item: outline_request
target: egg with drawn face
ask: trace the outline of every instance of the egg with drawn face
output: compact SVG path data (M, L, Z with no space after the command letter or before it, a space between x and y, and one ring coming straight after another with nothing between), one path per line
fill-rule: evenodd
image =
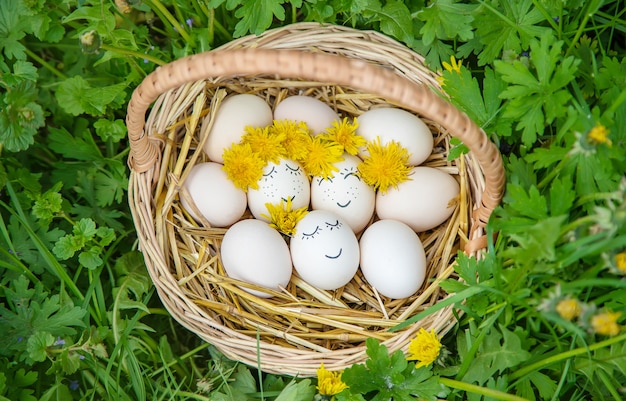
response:
M361 161L359 157L348 154L343 154L344 160L335 164L339 171L334 173L333 178L314 177L311 186L311 203L312 209L326 210L336 213L345 220L355 233L361 232L372 218L374 211L376 194L374 189L363 181L358 173L358 166Z
M307 175L299 163L289 159L282 159L277 163L269 162L264 168L262 178L259 180L257 189L249 188L247 194L248 207L255 218L266 221L270 220L261 215L270 216L265 203L280 205L281 200L286 201L291 200L293 209L308 207L310 200L310 183Z
M345 285L354 277L359 265L360 255L359 244L355 234L345 220L333 212L322 210L311 210L296 225L295 232L290 241L290 249L294 269L303 280L319 289L328 290L335 290Z

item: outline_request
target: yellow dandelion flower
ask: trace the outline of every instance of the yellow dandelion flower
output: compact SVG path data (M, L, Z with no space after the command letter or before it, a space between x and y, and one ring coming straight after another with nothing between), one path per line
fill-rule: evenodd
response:
M270 222L270 226L282 233L288 236L293 236L295 233L295 228L297 224L308 212L307 206L293 210L292 209L292 202L290 197L286 202L282 199L279 205L268 203L265 204L270 216L261 213L261 217L267 218Z
M285 156L286 152L282 144L286 136L282 133L270 133L269 127L253 127L249 126L245 128L245 133L242 137L241 142L249 144L253 152L257 154L263 161L268 162L278 163L280 158Z
M570 321L575 318L579 316L581 312L581 308L580 304L577 300L573 299L564 299L559 301L556 307L556 311L562 318Z
M452 55L451 57L450 55L450 63L445 62L442 62L442 67L443 65L444 69L450 72L454 71L460 74L462 65L462 59L457 62L456 58Z
M338 143L326 141L319 135L311 138L311 139L307 144L307 155L302 161L303 168L310 176L320 176L325 179L332 178L335 171L339 171L335 164L343 159L343 147Z
M342 372L333 372L326 370L323 363L317 371L317 378L318 380L317 389L320 395L331 396L338 394L348 387L341 379Z
M285 150L286 157L295 161L301 161L307 156L307 145L311 138L310 134L310 130L305 122L298 122L291 120L274 120L272 126L269 127L269 131L273 135L279 136L283 138L282 145Z
M224 150L223 154L224 164L222 168L226 173L228 177L237 187L242 189L247 192L248 188L258 189L258 181L263 177L263 169L266 163L254 152L249 143L235 144Z
M415 364L417 368L429 365L436 361L440 354L442 345L434 330L434 329L429 332L422 328L420 330L415 337L410 343L408 347L408 355L407 360L414 360L419 361Z
M595 125L589 132L587 136L590 143L597 144L605 144L611 147L612 143L608 136L609 132L605 126L601 125Z
M616 267L621 271L626 274L626 252L620 252L622 253L618 253L615 257Z
M377 140L368 142L367 147L368 154L358 168L359 173L364 182L384 193L392 186L396 188L399 183L409 180L408 175L412 167L408 166L409 155L408 150L393 140L385 145L381 144L379 136Z
M366 145L366 139L360 135L356 134L356 130L358 127L358 123L356 118L353 119L353 122L349 122L348 118L344 118L341 122L333 121L332 123L332 127L326 129L326 132L320 135L326 140L338 143L343 146L345 152L352 155L355 155L359 152L360 148Z
M611 336L616 336L620 331L620 327L617 323L617 321L621 315L621 312L605 312L594 315L591 320L591 325L595 333L602 335Z

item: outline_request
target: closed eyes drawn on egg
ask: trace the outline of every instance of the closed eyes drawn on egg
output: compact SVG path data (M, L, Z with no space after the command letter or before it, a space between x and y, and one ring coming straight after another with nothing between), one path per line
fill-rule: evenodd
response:
M318 186L321 186L324 181L327 181L331 183L333 182L333 177L329 177L325 178L322 177L318 177L316 178Z
M318 232L323 231L322 228L321 229L319 225L317 226L316 226L313 232L309 233L302 233L302 238L305 239L313 239Z
M338 229L342 227L342 223L338 220L337 220L333 223L325 222L326 226L330 228L331 231L335 229Z
M359 176L357 171L353 168L348 169L347 167L341 174L344 176L344 180L350 177L354 177L358 179L357 180L361 181L361 177Z
M296 165L295 168L290 166L288 163L285 163L285 171L289 172L292 175L300 176L302 173L302 169L299 167L301 166Z
M264 172L263 177L270 178L271 178L274 173L276 170L275 166L272 166L271 170L267 173L265 173Z

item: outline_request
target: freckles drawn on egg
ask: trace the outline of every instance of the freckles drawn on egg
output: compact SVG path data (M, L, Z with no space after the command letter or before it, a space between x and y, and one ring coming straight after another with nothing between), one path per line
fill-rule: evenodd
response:
M320 245L331 241L326 241L320 240L320 237L328 236L330 232L334 230L338 230L342 229L343 225L339 220L329 222L325 222L321 225L317 225L311 230L302 233L302 239L309 241L313 241L318 243L318 245L313 245L320 248ZM335 260L340 258L344 249L341 246L338 251L335 251L331 253L323 253L327 259Z
M319 177L317 181L318 185L322 186L326 180L328 185L323 190L324 200L335 204L339 207L344 209L350 206L352 202L358 200L358 196L360 192L358 185L360 184L361 180L357 172L357 168L353 166L342 168L338 174L338 177L330 177L326 179ZM334 180L347 182L349 181L353 183L341 186L335 184ZM337 188L343 188L344 192L339 192Z

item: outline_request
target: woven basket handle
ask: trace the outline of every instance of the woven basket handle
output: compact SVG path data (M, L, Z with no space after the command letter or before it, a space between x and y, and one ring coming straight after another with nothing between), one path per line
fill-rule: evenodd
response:
M137 174L149 170L158 159L159 146L144 133L146 112L158 96L183 84L213 77L271 74L284 78L296 78L336 84L375 94L416 112L438 123L463 142L472 152L482 169L485 180L485 187L481 200L481 206L474 212L477 223L482 226L486 224L493 209L499 204L502 197L505 180L503 165L498 149L487 137L485 133L465 115L426 86L409 81L389 69L383 68L364 61L335 55L291 50L253 49L236 49L232 50L215 50L179 59L156 69L136 88L128 105L127 123L130 145L129 165Z

